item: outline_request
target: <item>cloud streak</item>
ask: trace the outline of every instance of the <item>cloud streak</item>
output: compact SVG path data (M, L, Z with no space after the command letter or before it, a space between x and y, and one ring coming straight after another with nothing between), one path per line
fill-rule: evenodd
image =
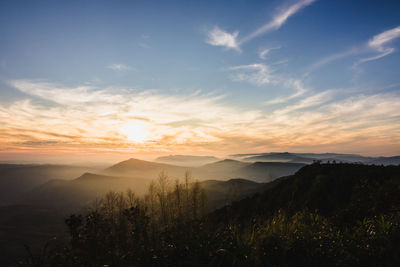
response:
M267 56L271 51L271 50L280 49L279 45L278 47L274 47L261 50L259 53L259 58L263 60L265 60Z
M285 87L294 88L296 92L286 97L281 97L266 101L265 104L267 105L276 104L280 104L288 101L294 99L298 98L302 96L308 91L303 85L301 80L292 80L285 83Z
M245 81L258 86L265 85L273 82L272 70L265 64L258 63L258 64L243 65L231 67L228 70L232 72L231 77L233 81Z
M380 54L370 57L361 59L360 62L361 63L365 62L379 59L388 55L394 52L395 48L386 46L389 44L389 43L400 37L400 26L391 29L383 32L379 34L374 36L370 41L369 39L368 46L369 48L374 50Z
M251 40L261 35L271 31L276 30L282 27L287 21L290 17L297 13L304 8L309 5L316 1L317 0L301 0L286 8L282 8L273 18L272 20L259 28L250 34L246 36L242 39L240 40L239 44L242 44Z
M215 46L220 46L235 50L240 51L240 46L245 43L257 37L274 30L277 30L283 26L287 21L290 17L294 15L307 6L311 4L317 0L300 0L295 3L287 7L281 9L273 16L272 20L255 30L255 31L240 39L238 38L239 32L235 31L231 33L222 30L217 26L211 30L208 34L208 38L205 43Z
M387 45L400 37L400 26L391 29L383 32L372 37L366 44L346 50L342 52L336 53L322 58L313 63L308 69L304 76L308 75L315 70L334 61L336 61L347 57L352 56L374 52L375 55L358 59L355 62L352 66L353 70L357 70L360 64L370 61L376 60L392 54L396 49Z

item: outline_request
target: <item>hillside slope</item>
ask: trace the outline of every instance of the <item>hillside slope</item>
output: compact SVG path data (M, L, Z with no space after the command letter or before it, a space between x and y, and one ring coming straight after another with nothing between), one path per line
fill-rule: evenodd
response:
M52 206L65 207L72 209L84 206L93 201L103 196L110 191L119 191L123 192L128 189L132 189L139 195L143 195L147 188L151 180L134 177L123 177L103 175L91 173L85 173L72 181L58 180L50 181L32 190L26 194L19 200L19 204L27 204L47 207Z
M276 180L277 186L262 193L236 203L230 207L230 214L237 214L242 218L258 216L267 217L281 209L291 214L304 209L315 211L325 216L332 217L351 222L361 218L400 211L400 166L375 166L356 164L316 164L302 167L296 174ZM224 209L217 212L223 215Z
M115 221L114 213L109 213L110 207L106 206L103 212L94 214L72 215L67 222L71 233L71 244L80 244L72 247L74 258L66 253L60 262L70 261L74 265L99 265L105 262L110 265L123 266L169 266L170 264L180 266L400 266L400 256L400 166L373 166L357 164L326 164L316 163L302 168L293 175L281 178L269 183L255 195L230 204L199 218L197 197L187 198L189 205L182 205L180 195L171 190L170 201L155 202L161 213L146 213L147 206L134 205L116 213L124 215ZM234 192L235 184L250 191L258 188L254 182L237 179L224 182L210 180L202 184L221 195L221 188L231 188ZM168 211L162 208L169 205ZM153 240L147 236L156 236ZM149 207L154 207L152 201ZM109 229L115 229L111 234Z
M94 168L79 166L57 165L33 165L11 164L0 164L0 205L7 205L12 203L19 197L26 192L27 192L39 185L54 179L72 180L73 179L85 172L94 171Z

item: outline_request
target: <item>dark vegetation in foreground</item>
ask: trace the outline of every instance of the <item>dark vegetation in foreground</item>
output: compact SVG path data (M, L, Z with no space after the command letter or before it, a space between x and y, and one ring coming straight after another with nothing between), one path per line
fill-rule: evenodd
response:
M355 164L325 164L315 163L301 169L294 175L278 179L263 192L237 202L211 213L205 214L205 195L198 183L191 183L188 174L182 182L171 182L163 172L157 182L151 185L146 196L139 199L129 192L124 194L110 193L103 199L89 208L85 214L71 215L66 221L71 239L68 244L49 245L45 253L28 257L25 263L37 266L241 266L400 266L400 166L370 166Z

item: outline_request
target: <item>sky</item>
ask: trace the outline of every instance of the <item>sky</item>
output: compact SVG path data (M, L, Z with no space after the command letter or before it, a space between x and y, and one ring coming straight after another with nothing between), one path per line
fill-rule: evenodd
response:
M391 156L400 155L400 2L396 0L293 0L250 1L240 0L218 1L73 1L4 1L0 1L0 161L15 160L23 161L106 160L132 157L153 158L160 155L179 154L227 156L236 153L284 151L299 152L331 152Z

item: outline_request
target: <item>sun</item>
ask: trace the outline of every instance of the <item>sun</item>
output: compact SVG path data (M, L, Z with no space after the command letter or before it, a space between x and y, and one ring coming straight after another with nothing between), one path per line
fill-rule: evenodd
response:
M133 142L140 143L145 142L147 139L149 134L147 130L145 129L144 125L142 125L138 123L128 123L130 124L125 124L125 125L121 127L121 132L126 136L128 140Z

